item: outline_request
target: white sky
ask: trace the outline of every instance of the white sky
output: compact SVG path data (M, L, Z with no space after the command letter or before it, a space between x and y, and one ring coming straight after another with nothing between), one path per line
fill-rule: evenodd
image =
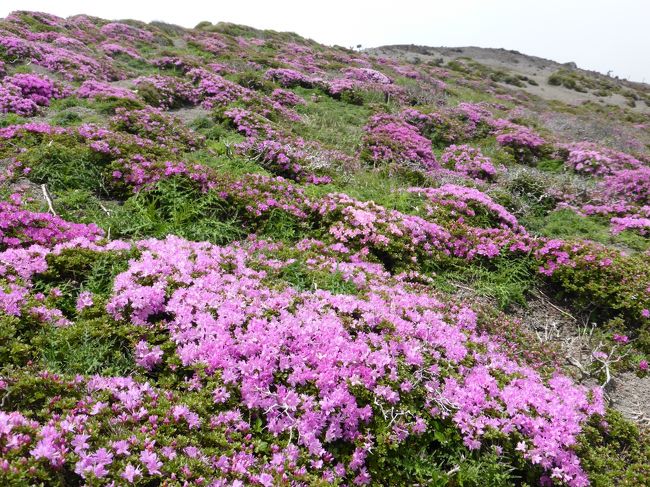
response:
M133 18L145 21L158 20L191 27L204 20L212 22L225 21L281 31L292 31L325 44L338 44L348 47L359 44L369 48L385 44L415 44L435 46L476 46L512 49L561 62L575 61L579 67L605 72L610 70L616 75L633 80L650 82L650 0L440 0L418 1L410 0L384 1L327 0L318 2L283 0L179 0L173 1L103 0L0 0L0 18L15 10L35 10L65 16L82 13L109 19Z

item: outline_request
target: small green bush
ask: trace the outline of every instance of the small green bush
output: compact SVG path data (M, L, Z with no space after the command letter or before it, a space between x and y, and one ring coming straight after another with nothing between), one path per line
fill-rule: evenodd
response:
M633 423L625 419L619 412L609 409L603 419L593 418L584 428L576 449L581 461L581 466L586 472L591 482L594 487L608 487L612 486L627 487L635 487L645 485L650 477L650 436Z

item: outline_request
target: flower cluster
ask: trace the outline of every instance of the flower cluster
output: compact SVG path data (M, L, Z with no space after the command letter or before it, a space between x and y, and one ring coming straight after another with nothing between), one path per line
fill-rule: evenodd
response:
M438 145L446 146L472 140L489 134L491 130L492 115L487 108L480 104L460 103L457 107L443 109L430 113L424 113L413 108L407 108L399 115L407 122L417 126L419 130Z
M357 80L363 82L368 83L387 84L391 84L392 80L384 74L378 71L368 68L346 68L344 71L345 76L349 79Z
M168 109L177 108L187 105L195 105L199 103L200 99L200 93L190 82L177 77L158 75L135 78L134 83L137 88L139 95L149 103L155 106Z
M428 170L437 169L439 166L433 153L431 141L421 135L417 128L399 118L385 114L379 114L372 117L364 129L366 133L363 140L363 156L374 165L389 163L406 164L410 163Z
M369 252L381 261L390 255L389 267L403 263L407 265L418 261L418 257L431 256L434 252L449 253L448 247L452 237L442 226L413 215L406 215L397 211L387 209L372 202L362 202L343 194L330 194L321 200L313 203L313 209L328 226L328 231L336 243L344 245L340 250L360 252Z
M497 141L500 145L510 147L516 150L531 149L535 150L543 146L547 142L534 132L526 128L518 128L517 130L497 135Z
M109 43L104 43L99 46L106 54L111 56L120 55L122 54L131 57L131 58L141 60L142 56L133 48L123 46L119 44Z
M259 140L251 137L244 142L237 145L237 149L242 152L249 154L264 167L274 173L292 179L300 179L303 175L303 169L300 162L306 158L306 154L300 149L290 144L286 144L274 139L267 139Z
M20 115L31 116L39 112L41 106L48 106L51 99L63 97L65 91L57 87L50 79L36 75L30 74L15 74L15 75L4 78L0 90L0 112L5 113L12 112Z
M440 162L446 167L473 178L489 180L496 176L497 171L492 162L489 158L483 155L479 149L466 145L450 145L443 153L440 158Z
M139 110L129 110L121 107L116 110L115 116L111 120L111 127L115 130L132 134L149 140L161 146L169 148L173 152L180 150L189 151L195 150L202 145L203 141L202 137L186 127L178 120L156 108L149 107Z
M438 207L451 208L454 212L454 216L463 215L470 217L475 217L479 211L486 212L496 218L496 222L490 222L490 227L498 226L520 232L525 232L524 228L520 226L515 216L510 213L502 206L495 202L487 195L477 189L450 184L446 184L438 188L410 188L409 192L424 194L432 205L428 207L428 212L432 214L436 213Z
M362 439L372 421L390 421L390 441L398 443L410 435L424 434L432 418L450 416L459 427L469 448L478 448L487 430L517 431L526 439L521 450L526 459L549 470L555 469L569 485L587 485L569 447L581 420L603 408L599 396L593 398L559 375L546 386L533 370L516 364L493 348L484 355L469 354L469 345L486 341L475 330L475 315L466 308L446 319L439 314L443 304L433 298L387 283L371 285L367 300L318 292L274 291L264 285L265 272L249 269L250 254L241 248L221 248L170 237L166 241L141 241L142 257L116 279L114 295L107 308L118 320L127 317L145 327L161 313L170 317L163 325L169 329L183 365L204 367L208 374L219 374L225 385L214 393L219 404L236 392L247 409L261 411L272 436L295 437L301 455L324 459L327 466L333 459L328 449L331 442ZM358 475L364 465L363 456L358 463L343 465L337 476ZM410 410L406 399L424 392L424 409ZM460 376L446 376L442 371L468 360L470 364L458 369ZM357 394L375 397L366 407L359 403ZM386 411L392 408L401 418L396 423ZM143 343L138 346L144 355L152 353ZM401 375L399 364L404 364L411 372ZM395 328L383 326L379 323L393 323ZM318 392L309 392L312 383ZM499 383L493 374L501 373Z
M75 94L81 98L89 98L104 99L113 98L133 100L137 99L135 93L131 90L103 82L91 80L88 80L83 82L81 86L76 90Z
M607 148L600 147L592 143L584 142L579 143L567 144L559 146L559 151L566 163L570 167L575 171L580 173L601 176L610 175L614 172L625 169L637 169L643 164L635 158L627 154Z
M650 229L650 218L632 217L613 217L610 222L612 225L612 231L615 235L623 231L631 229L636 229L643 235L647 234Z
M162 57L154 59L150 61L152 65L158 68L168 70L172 70L184 73L188 71L192 68L197 67L199 63L195 59L189 60L185 57L169 56L162 56Z
M193 82L195 87L200 94L202 107L210 109L216 106L225 106L242 98L246 92L244 88L234 83L227 80L221 76L210 72L201 68L196 68L189 71L187 75Z
M53 245L59 242L64 242L79 237L83 237L92 241L101 237L103 233L95 224L88 225L71 223L47 213L35 213L22 207L19 197L15 197L15 202L0 201L0 250L21 246L29 246L34 244L47 245Z
M601 184L602 189L605 196L611 199L617 199L644 205L650 204L650 167L645 166L637 169L627 169L616 172L609 176L605 177Z
M108 23L101 27L100 32L103 35L113 40L120 40L132 42L152 42L154 39L154 35L148 31L128 24L116 22Z
M276 82L286 88L287 87L303 86L308 88L313 86L314 80L300 72L295 70L284 68L274 68L268 70L265 74L265 78Z
M305 101L300 97L291 91L283 89L275 89L271 94L271 98L279 103L284 106L292 107L305 104Z

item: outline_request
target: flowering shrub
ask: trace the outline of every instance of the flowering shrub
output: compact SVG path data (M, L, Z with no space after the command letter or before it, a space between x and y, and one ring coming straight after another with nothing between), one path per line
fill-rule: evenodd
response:
M47 213L36 213L22 208L18 199L18 204L0 201L0 250L22 246L27 247L34 244L51 245L81 237L94 241L102 236L103 232L94 224L87 225L70 223L60 218Z
M624 199L628 201L640 204L650 204L650 167L642 167L638 169L628 169L619 171L605 178L601 184L603 192L607 197L612 198Z
M387 267L392 270L400 266L408 266L417 262L419 258L427 257L439 252L443 254L449 253L448 247L452 236L442 227L417 216L403 214L397 211L387 209L372 202L361 202L343 194L330 194L321 201L313 203L313 207L328 228L328 232L338 244L342 244L346 252L352 251L369 252Z
M368 68L346 68L344 71L345 76L350 79L356 80L368 83L391 84L392 80L387 76L382 73L372 69Z
M517 160L522 163L533 163L539 156L546 143L543 138L531 130L522 126L517 126L514 130L499 134L496 138L498 144L510 149Z
M497 173L496 169L489 158L484 156L479 149L466 145L451 145L445 150L440 159L441 163L447 167L468 176L475 178L488 180L493 178Z
M612 160L599 152L591 150L571 150L568 155L567 162L576 172L579 172L591 174L608 174L611 170Z
M617 234L625 230L632 229L637 229L641 234L645 235L650 227L650 218L628 217L618 218L620 217L615 217L611 219L612 229L613 234Z
M446 418L456 425L468 449L478 449L483 443L509 445L509 435L518 439L516 454L576 487L587 483L571 447L581 423L593 414L603 412L599 393L573 385L570 380L558 375L545 384L536 371L509 358L499 346L487 346L490 338L477 331L476 316L469 308L450 308L430 295L361 263L356 271L370 279L363 297L267 286L268 279L290 263L264 257L269 245L252 242L249 246L220 247L170 237L164 241L148 240L136 243L142 255L129 263L129 269L117 277L106 310L116 321L127 319L147 329L155 324L167 330L171 348L139 341L135 347L136 361L146 370L161 366L173 375L173 370L204 371L193 376L186 393L179 396L150 383L127 377L74 379L77 400L28 421L21 410L3 412L4 474L18 479L23 471L47 479L63 466L80 479L153 479L169 475L181 480L199 473L207 480L245 481L258 483L316 478L365 484L381 472L371 467L380 441L397 446L412 438L433 436L437 424ZM48 268L43 255L5 255L10 266L29 258L41 264L23 277L26 290L34 276ZM67 386L63 379L45 374L36 380ZM255 447L261 440L272 444L268 453ZM224 440L205 442L215 432ZM179 458L192 467L178 470ZM124 248L124 244L115 242L108 250ZM79 240L67 247L90 245ZM257 426L253 417L260 418L264 427ZM245 468L237 466L246 457Z
M107 55L113 56L123 54L132 58L140 60L142 58L138 52L135 49L112 43L104 43L99 46Z
M294 179L300 179L303 174L302 165L298 162L307 156L302 150L295 147L290 144L284 144L276 140L271 139L257 140L253 138L248 138L245 142L238 144L237 148L244 153L249 153L264 167L276 174Z
M396 117L384 113L371 117L369 123L364 129L366 133L363 140L363 148L362 157L375 165L389 163L406 164L411 163L428 170L432 170L439 167L432 150L431 142L420 134L416 127Z
M273 129L266 118L258 114L246 109L235 107L224 111L224 117L229 120L237 131L249 138L255 138L259 135L270 135L273 131Z
M2 56L5 60L14 60L18 58L28 58L33 52L29 42L24 39L10 35L0 35L0 45Z
M200 91L194 88L190 82L171 76L153 75L155 76L140 77L133 81L138 89L138 94L148 103L154 106L169 109L178 108L187 105L195 105L199 103L200 97Z
M313 87L313 80L302 73L291 69L281 68L275 69L268 69L265 75L265 78L276 82L286 88L289 87L302 86L308 88Z
M128 41L133 42L141 41L144 42L151 42L155 39L152 33L134 26L117 22L110 22L101 27L100 32L105 36L111 39Z
M517 231L525 231L519 224L516 218L502 206L496 203L486 194L476 189L450 184L446 184L438 188L413 188L409 189L410 192L421 193L425 195L431 204L427 210L430 214L434 214L439 206L452 209L456 218L458 214L473 217L477 216L477 211L493 215L492 218L496 217L496 221L490 221L488 226L492 227L496 225Z
M198 62L192 58L193 59L184 58L173 56L162 56L162 57L151 60L151 64L156 67L161 69L177 71L183 73L187 72L192 68L197 67Z
M15 74L15 75L4 78L2 86L0 86L0 112L5 113L9 112L16 113L20 115L31 116L39 112L40 107L48 106L52 98L60 98L65 92L55 86L53 82L47 78L42 77L30 74Z
M137 98L134 92L128 89L115 86L102 82L89 80L82 83L82 85L76 90L75 94L81 98L95 98L99 99L114 98L119 98L123 99L136 100Z
M455 107L428 113L424 113L412 108L407 108L401 113L401 117L408 122L418 127L421 133L430 138L436 146L446 147L451 144L456 144L485 136L491 131L490 124L492 119L489 111L481 105L466 103L462 103Z
M246 92L244 88L227 80L221 76L210 72L201 68L196 68L189 71L187 75L193 82L195 87L200 95L201 105L209 109L217 106L224 106L243 97Z
M590 245L571 243L553 239L547 241L535 251L536 257L545 260L539 271L551 277L552 281L561 284L567 293L571 293L576 303L591 303L596 306L596 310L607 317L618 314L637 323L644 318L644 310L650 309L650 275L648 269L640 265L644 257L634 256L623 256L619 253L593 244ZM647 347L647 332L643 332L644 347Z
M305 101L300 97L294 93L288 90L280 89L275 89L271 94L271 98L279 103L284 106L291 107L298 105L304 105Z
M635 169L640 167L642 163L633 157L627 154L598 146L592 143L582 142L581 143L565 144L559 147L559 152L569 166L577 172L602 176L609 175L616 171L624 169Z
M205 51L214 54L219 54L223 52L228 46L223 38L217 34L213 34L208 36L205 35L201 36L196 34L188 35L188 40L193 44Z
M129 110L120 107L116 110L116 114L111 120L111 125L113 129L132 134L148 139L173 151L184 150L194 150L201 146L203 141L200 135L183 126L179 120L172 117L157 109L149 107L141 110Z

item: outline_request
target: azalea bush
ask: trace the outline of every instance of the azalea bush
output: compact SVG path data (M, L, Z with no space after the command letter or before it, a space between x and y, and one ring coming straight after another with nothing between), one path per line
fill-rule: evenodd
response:
M496 136L498 144L508 148L519 162L524 163L534 163L541 154L547 142L540 136L531 130L525 127L516 127L513 131L508 130Z
M451 145L445 150L440 159L440 161L444 166L459 172L465 175L475 178L488 180L492 179L496 176L497 170L491 160L483 155L480 150L467 145Z
M624 169L634 169L639 167L643 164L632 156L618 151L598 146L596 144L585 142L580 143L566 144L559 146L559 153L565 160L567 165L577 172L602 176L609 175L616 171Z
M432 151L431 142L420 134L416 127L398 118L385 114L380 114L372 117L369 123L365 128L366 134L363 141L363 148L362 157L376 166L389 163L410 164L429 170L435 169L439 167L438 163Z
M58 87L48 78L30 74L16 74L16 75L5 77L0 88L0 112L5 113L10 112L29 116L37 114L40 110L40 107L48 106L52 99L62 97L65 92L62 88Z
M276 247L262 242L223 248L171 238L164 241L147 240L137 244L141 259L132 260L127 271L116 276L105 310L114 321L128 320L146 329L154 325L169 329L172 348L158 341L135 344L135 362L145 371L195 370L185 399L178 399L147 383L128 378L92 378L74 385L84 399L85 409L63 407L64 415L51 416L45 409L36 421L14 411L3 418L7 425L3 433L6 451L4 475L21 479L25 467L19 460L28 454L33 464L29 474L43 479L62 468L84 479L121 478L132 481L166 475L189 476L262 482L278 479L306 480L305 474L332 481L348 478L361 485L372 480L375 441L398 444L424 434L447 416L459 428L466 448L476 451L483 441L513 449L507 438L513 427L512 420L495 415L495 407L508 416L519 410L514 426L521 436L515 450L530 462L561 476L571 485L586 484L569 448L572 430L591 414L603 412L599 397L558 376L546 386L533 370L524 368L494 348L479 353L488 338L476 332L476 315L467 308L446 312L443 303L367 265L351 265L345 272L366 298L267 287L274 273L286 266L267 254ZM2 254L9 265L2 276L15 275L17 263L23 268L16 288L27 294L38 274L47 271L47 249ZM113 253L129 247L117 241L106 247L78 239L53 249L53 254L77 247ZM10 314L35 313L26 294L18 295ZM202 436L216 433L231 444L231 455L216 454L226 443L206 443ZM82 316L93 303L92 294L80 293L75 311ZM44 307L40 314L45 322L61 319L55 308ZM176 459L199 460L198 466L178 472ZM477 392L487 409L463 409ZM567 428L565 447L553 441L557 428ZM246 470L227 467L243 455L249 458ZM290 454L293 461L278 471L277 454ZM107 422L120 426L114 434L97 436ZM170 428L188 431L181 442L173 441ZM256 413L266 427L252 423L243 407ZM271 446L268 455L254 446L265 437ZM500 387L485 364L498 364ZM447 376L445 371L462 363L462 376ZM484 421L504 437L485 436ZM270 363L289 376L278 383ZM221 310L219 320L208 318L210 306ZM203 298L189 305L188 293L199 293ZM348 357L356 357L345 368L337 364ZM528 421L539 424L530 438ZM260 337L276 336L266 347ZM413 311L418 310L406 323L401 317ZM264 373L257 372L256 363L265 363ZM286 315L280 320L273 316L273 309ZM335 444L348 444L347 449L331 448ZM282 438L289 440L288 446L280 447ZM551 440L554 451L542 445ZM331 265L317 260L315 267ZM78 417L92 416L90 423ZM523 400L520 389L529 392Z

